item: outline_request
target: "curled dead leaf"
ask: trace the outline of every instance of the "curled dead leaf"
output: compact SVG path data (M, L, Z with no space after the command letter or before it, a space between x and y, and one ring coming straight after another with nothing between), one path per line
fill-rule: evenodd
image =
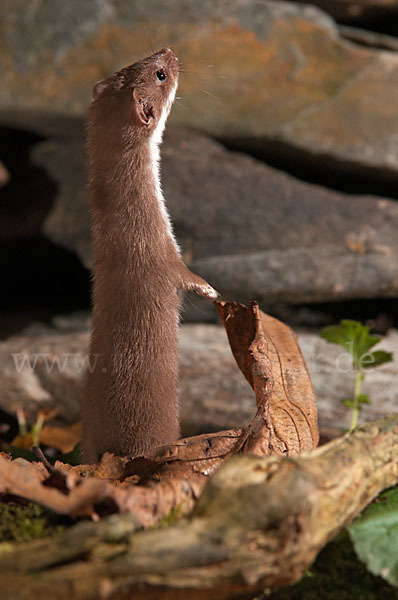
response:
M82 427L81 422L78 422L66 427L59 427L48 425L43 426L39 434L39 441L43 444L57 449L64 453L71 452L75 447L77 443L81 440L82 434Z
M261 420L260 427L251 435L246 444L247 451L261 455L281 453L291 455L315 448L319 439L316 401L308 371L294 332L286 325L261 311L257 303L253 302L250 306L236 303L221 302L215 304L225 326L232 351L239 367L254 390Z

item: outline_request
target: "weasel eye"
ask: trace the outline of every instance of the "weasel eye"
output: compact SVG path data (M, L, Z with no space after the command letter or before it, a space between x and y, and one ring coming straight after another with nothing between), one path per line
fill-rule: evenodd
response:
M166 80L166 74L164 70L162 69L161 69L156 72L156 76L158 79L158 80L162 82Z

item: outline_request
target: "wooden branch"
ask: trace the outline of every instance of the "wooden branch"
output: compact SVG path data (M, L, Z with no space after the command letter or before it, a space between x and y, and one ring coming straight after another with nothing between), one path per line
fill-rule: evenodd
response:
M398 483L398 414L381 421L362 426L354 432L301 456L275 456L259 457L242 454L236 455L225 461L209 480L192 518L167 528L133 533L137 524L132 514L115 515L98 523L82 523L56 538L16 545L0 544L0 586L3 600L33 600L41 598L85 600L97 598L148 600L156 598L194 600L205 597L229 600L242 594L256 592L267 586L275 587L291 584L301 577L322 547L384 489Z

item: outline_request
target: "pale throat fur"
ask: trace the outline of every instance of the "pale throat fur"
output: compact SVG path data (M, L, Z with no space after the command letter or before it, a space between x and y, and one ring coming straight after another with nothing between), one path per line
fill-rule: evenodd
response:
M155 193L161 214L165 224L167 233L172 240L178 254L180 254L180 250L173 232L172 225L166 205L162 190L160 176L160 145L162 141L163 134L168 116L175 98L176 92L178 85L178 78L170 91L168 99L163 108L161 115L157 124L149 139L149 143L151 167L154 179Z

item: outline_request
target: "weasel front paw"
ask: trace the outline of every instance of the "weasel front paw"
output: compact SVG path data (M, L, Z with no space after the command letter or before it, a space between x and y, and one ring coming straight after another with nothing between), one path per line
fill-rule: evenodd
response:
M205 298L211 300L217 299L220 295L215 289L208 284L206 280L192 272L187 268L185 264L181 262L180 267L180 279L176 287L185 291L192 291Z
M209 285L208 284L204 285L195 285L191 290L205 298L213 300L217 299L219 297L219 293L213 288Z

